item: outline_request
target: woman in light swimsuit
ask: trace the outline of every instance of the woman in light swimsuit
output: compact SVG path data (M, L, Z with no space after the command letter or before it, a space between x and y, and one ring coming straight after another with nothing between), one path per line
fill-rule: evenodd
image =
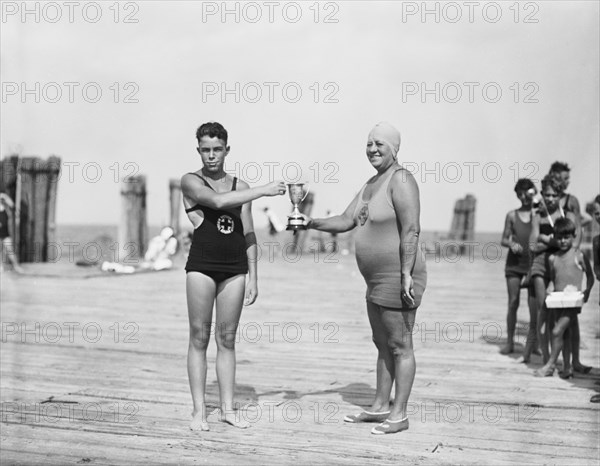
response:
M396 433L407 429L409 425L406 411L416 369L412 340L412 331L426 283L425 259L419 245L420 219L419 191L414 177L399 165L396 159L400 144L400 133L388 123L379 123L370 132L366 147L367 158L377 173L370 178L342 215L327 218L307 219L307 227L332 233L339 233L355 229L355 251L358 267L367 284L366 303L374 343L378 352L376 390L375 398L369 410L345 418L345 422L381 422L370 431L374 434ZM395 396L393 404L390 408L390 392L395 382Z

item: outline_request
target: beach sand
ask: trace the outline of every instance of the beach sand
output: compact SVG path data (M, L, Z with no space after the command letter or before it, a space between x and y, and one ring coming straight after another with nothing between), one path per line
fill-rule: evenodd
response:
M182 257L171 271L120 276L78 271L74 264L25 264L31 275L2 274L2 349L1 354L2 464L359 464L375 461L379 464L598 464L599 406L588 401L599 389L598 284L581 315L582 362L595 366L591 374L564 381L558 377L535 378L532 371L541 365L536 355L528 366L517 362L525 342L527 312L524 292L520 303L517 353L505 357L498 352L505 339L506 293L502 260L428 256L428 284L414 329L417 372L409 407L410 430L395 435L375 436L369 433L374 424L346 424L342 418L368 406L374 393L376 351L372 343L364 302L365 287L352 255L306 253L301 257L264 251L259 262L259 301L244 309L238 334L236 402L245 408L240 415L253 424L248 430L238 430L209 417L210 433L189 431L191 405L186 368L188 329ZM210 410L219 404L215 368L216 346L212 340L208 355L207 402Z

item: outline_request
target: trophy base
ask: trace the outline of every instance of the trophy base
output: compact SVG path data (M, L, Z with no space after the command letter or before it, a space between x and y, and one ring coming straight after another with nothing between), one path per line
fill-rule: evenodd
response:
M305 224L304 223L304 218L302 217L289 217L287 226L286 230L290 231L294 231L294 233L299 230L307 230L307 228Z
M299 230L307 230L306 226L302 225L287 225L287 226L286 230L295 232Z

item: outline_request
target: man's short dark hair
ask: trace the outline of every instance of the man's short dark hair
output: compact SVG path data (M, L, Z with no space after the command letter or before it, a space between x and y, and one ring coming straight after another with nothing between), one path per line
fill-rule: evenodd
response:
M517 182L513 190L517 193L521 191L528 191L528 190L533 188L535 191L535 186L533 182L530 179L526 178L522 178L517 181Z
M576 227L573 221L565 217L561 217L555 221L554 230L555 236L575 236Z
M552 164L550 168L549 173L553 173L570 172L570 168L567 163L558 161L557 161Z
M208 122L203 124L197 129L196 134L196 138L199 144L201 138L205 136L212 138L217 137L215 138L221 139L227 146L228 138L228 134L226 130L220 123L216 122Z

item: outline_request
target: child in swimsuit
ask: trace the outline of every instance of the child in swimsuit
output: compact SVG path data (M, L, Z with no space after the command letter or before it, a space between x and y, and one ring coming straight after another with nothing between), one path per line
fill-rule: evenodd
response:
M553 177L558 181L559 197L558 204L564 213L571 212L575 215L576 235L573 245L575 249L579 249L582 239L582 226L587 222L592 220L586 214L581 212L579 200L573 195L565 191L569 188L570 178L570 168L567 163L556 161L550 166L549 175ZM580 332L577 314L572 321L568 332L569 338L565 341L569 341L569 345L563 347L563 357L572 358L574 371L586 374L590 372L592 368L581 363L579 355L580 347Z
M536 192L535 186L531 180L523 178L516 183L514 190L521 203L521 208L510 211L506 216L505 225L501 245L509 248L505 269L505 274L508 292L507 335L507 344L500 350L500 354L511 354L514 350L514 336L517 319L517 314L520 298L520 289L528 274L531 263L529 245L529 238L531 233L532 217L532 206L533 196ZM528 362L531 354L536 345L536 329L537 311L534 298L530 288L528 286L528 300L530 315L530 325L522 362Z
M587 302L594 282L591 266L587 258L580 250L573 247L573 243L575 238L576 226L574 222L567 218L558 218L553 231L559 249L548 257L548 266L550 278L554 285L554 291L564 291L569 288L575 291L581 291L584 272L586 276L586 287L583 293L583 303ZM552 350L548 361L543 367L535 371L535 375L541 377L553 375L558 357L565 343L565 335L572 321L581 311L581 307L556 308L556 322L552 331ZM570 365L570 357L566 356L563 359L563 371L560 378L573 378L573 371Z

